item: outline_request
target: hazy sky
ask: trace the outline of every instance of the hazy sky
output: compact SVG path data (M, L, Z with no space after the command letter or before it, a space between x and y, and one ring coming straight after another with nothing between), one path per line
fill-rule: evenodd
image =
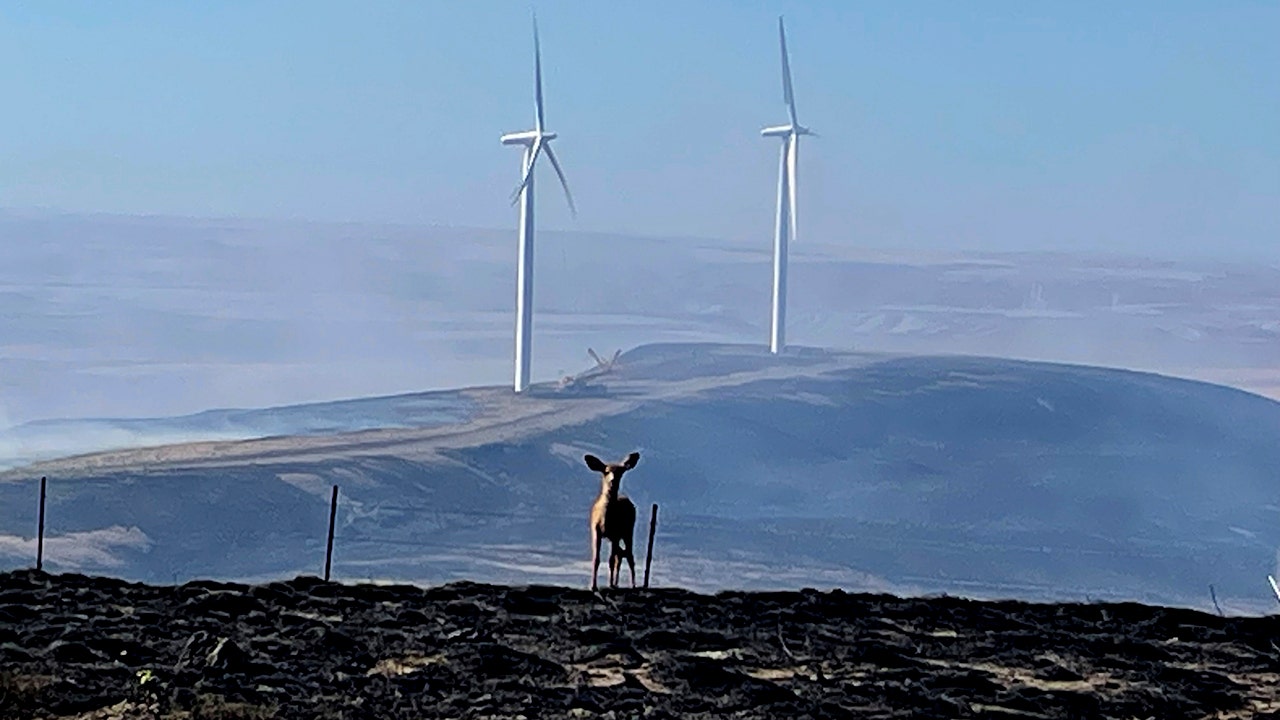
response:
M801 121L821 133L801 150L800 237L848 244L1002 249L1103 248L1142 253L1225 252L1280 256L1280 3L1216 1L1042 2L573 2L224 2L10 0L0 7L0 207L143 213L365 220L515 228L516 212L507 199L518 178L518 150L499 145L500 133L528 129L532 122L530 9L536 6L542 31L548 120L581 212L573 222L546 174L538 197L542 227L646 234L711 236L767 243L771 235L778 142L758 136L761 126L783 122L775 16L786 14Z

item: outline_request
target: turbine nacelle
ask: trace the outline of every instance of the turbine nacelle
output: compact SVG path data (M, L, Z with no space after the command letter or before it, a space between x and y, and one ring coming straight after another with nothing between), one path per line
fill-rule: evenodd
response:
M779 126L767 127L761 130L761 135L765 137L788 137L794 135L798 136L811 135L816 135L809 128L802 126L789 124L784 126Z
M532 130L528 131L505 134L500 138L503 145L523 145L530 146L536 144L539 140L548 141L555 139L558 136L553 132Z

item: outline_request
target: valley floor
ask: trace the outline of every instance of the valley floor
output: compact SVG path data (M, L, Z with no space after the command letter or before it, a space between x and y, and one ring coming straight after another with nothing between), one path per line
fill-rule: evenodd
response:
M672 589L595 593L558 587L507 587L460 583L430 588L326 583L312 577L256 586L198 582L177 586L148 586L92 577L19 571L0 575L0 718L105 718L744 717L1145 717L1176 718L1280 716L1280 619L1224 618L1192 611L1124 604L1038 604L808 592L701 594Z

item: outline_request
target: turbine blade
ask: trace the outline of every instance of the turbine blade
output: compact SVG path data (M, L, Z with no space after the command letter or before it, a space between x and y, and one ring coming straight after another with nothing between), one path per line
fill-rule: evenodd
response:
M556 157L549 144L546 147L548 157L560 181L565 193L568 204L572 214L576 217L576 208L564 174L560 165Z
M601 357L591 348L588 348L588 353L591 357L596 363L598 367L602 367L606 364Z
M530 160L528 164L522 181L512 194L511 204L515 204L519 199L520 195L531 180L536 166L536 162L544 144L540 137L535 142L531 151Z
M779 20L779 31L782 67L784 100L788 107L789 114L793 127L798 125L797 115L794 98L791 73L786 43L785 30L783 19L780 15Z
M797 221L797 167L799 135L793 135L790 139L790 144L788 150L788 157L787 168L789 183L789 202L790 240L796 240Z
M540 134L543 129L544 125L543 99L540 54L540 46L537 27L536 14L533 19L533 28L535 51L535 96L536 116L535 125L536 129Z

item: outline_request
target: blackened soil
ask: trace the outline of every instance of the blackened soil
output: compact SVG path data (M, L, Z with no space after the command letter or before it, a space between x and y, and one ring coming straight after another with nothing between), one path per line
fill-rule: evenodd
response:
M1193 611L1124 604L1055 605L815 592L695 594L678 590L620 591L602 595L558 587L503 587L464 583L431 588L329 584L310 577L258 586L197 582L175 587L146 586L99 578L20 571L0 575L0 718L367 718L502 717L553 718L798 717L1184 718L1280 716L1280 618L1222 618Z

